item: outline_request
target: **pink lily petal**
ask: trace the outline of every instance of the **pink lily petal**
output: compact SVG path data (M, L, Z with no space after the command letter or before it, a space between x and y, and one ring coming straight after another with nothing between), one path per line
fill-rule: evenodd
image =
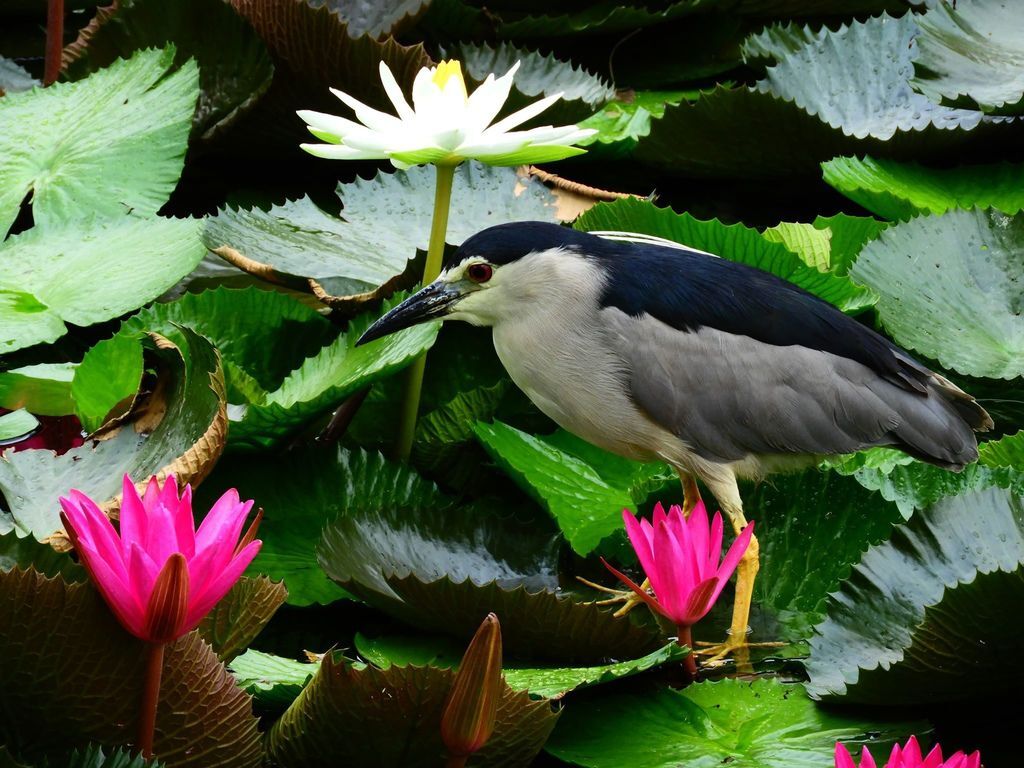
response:
M707 554L709 550L710 531L709 520L706 508L703 504L699 502L691 512L689 519L684 519L680 510L680 518L692 543L695 565L700 578L705 578L708 574L707 563ZM711 566L711 571L716 570L717 562Z
M628 510L624 509L623 514L627 535L645 573L650 574L654 568L654 557L651 545L651 539L646 535L640 522Z
M712 577L697 585L690 594L683 609L683 613L686 617L686 621L682 622L691 625L703 618L710 610L713 604L717 586L719 582L718 577Z
M834 759L835 757L835 768L858 768L845 745L837 742L835 745Z
M871 754L866 747L862 747L861 761L860 768L876 768L876 764Z
M601 560L605 567L615 576L642 599L652 610L670 620L672 619L659 602L623 573L612 566L602 557Z
M724 531L724 525L721 513L717 511L711 522L711 532L710 532L706 563L708 569L717 569L721 559L722 546Z
M680 550L678 544L672 536L666 521L656 528L654 547L656 581L653 574L648 574L653 590L658 600L674 623L683 623L682 606L688 595L690 587L681 571L682 562L677 568L677 560Z
M213 580L209 582L202 591L197 590L194 594L194 599L190 594L190 603L185 622L185 632L195 628L211 609L224 597L258 553L262 545L262 541L253 541L245 547L231 561Z
M94 551L97 557L102 558L119 578L126 579L126 573L117 534L105 513L88 497L76 490L71 490L69 499L61 498L60 502L70 524L73 525L80 540Z
M196 533L196 551L202 551L225 537L227 532L237 521L239 514L238 508L241 504L237 490L233 488L226 491L214 504L200 525Z
M123 558L127 561L129 550L128 543L133 541L142 543L145 539L148 526L148 520L144 505L129 475L123 475L122 494L119 523Z
M919 744L915 736L911 735L902 751L902 759L905 763L909 763L914 766L918 766L922 761L922 756ZM938 757L940 763L942 759L940 751Z
M128 569L131 590L135 600L143 611L148 603L150 594L161 567L157 565L147 552L133 541L130 546Z
M192 505L192 489L190 485L186 484L181 494L180 500L174 512L174 525L178 549L187 559L194 556L196 535Z

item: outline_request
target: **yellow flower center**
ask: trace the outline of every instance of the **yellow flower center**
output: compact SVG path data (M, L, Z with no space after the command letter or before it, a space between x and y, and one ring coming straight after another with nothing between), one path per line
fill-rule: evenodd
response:
M447 87L452 87L459 91L464 99L468 99L466 87L462 72L460 61L457 60L441 61L434 71L432 80L443 92Z

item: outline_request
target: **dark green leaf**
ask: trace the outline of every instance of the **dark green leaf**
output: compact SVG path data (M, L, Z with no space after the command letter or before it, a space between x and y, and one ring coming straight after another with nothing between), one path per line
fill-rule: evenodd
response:
M679 768L718 768L729 765L763 768L820 768L832 764L835 742L842 741L857 753L861 745L870 743L877 754L887 754L887 747L914 732L920 734L928 727L921 723L869 720L834 714L815 706L802 687L767 679L752 682L728 679L717 682L703 682L679 691L668 689L634 692L604 692L568 706L546 749L560 759L587 768Z
M440 733L441 713L455 674L451 670L426 667L391 667L383 670L337 658L327 653L313 679L270 731L267 742L269 757L282 767L299 766L312 768L371 763L394 768L433 768L445 752ZM527 693L504 686L498 709L495 731L484 747L471 758L474 765L483 768L527 767L544 745L558 717L547 700L532 701Z
M100 342L87 351L81 363L75 371L71 387L76 413L86 431L90 433L100 428L112 415L117 416L125 412L139 390L144 370L143 345L138 335L117 333L112 338ZM119 413L113 410L120 405Z
M829 604L828 618L815 629L808 668L812 695L885 705L920 704L989 696L1018 689L1024 679L1013 660L1018 654L1024 604L1024 506L1018 481L1015 492L993 487L940 500L896 530L890 540L869 550Z
M968 3L955 4L937 3L916 20L922 32L917 41L919 51L915 61L915 86L933 99L959 103L963 101L980 106L985 112L1020 113L1024 104L1024 15L1019 4L996 0L973 0Z
M822 164L825 181L851 199L880 216L891 219L908 219L922 213L941 214L953 208L996 208L1007 214L1014 214L1024 208L1024 165L1005 163L944 169L934 169L914 164L906 164L884 159L841 157Z
M117 5L99 9L96 16L79 34L77 40L64 50L64 68L66 75L76 80L109 65L119 57L127 57L140 48L174 45L176 66L181 66L193 59L199 68L199 96L192 122L193 135L207 140L231 124L240 113L251 107L271 83L273 68L268 52L249 24L240 18L224 0L178 0L170 5L157 0L121 0Z
M82 751L77 749L71 754L65 768L160 768L164 764L157 760L147 760L140 754L124 748L113 748L105 753L101 746L93 744Z
M123 474L128 473L137 483L146 480L150 474L174 472L181 483L202 480L223 449L227 425L221 368L214 347L190 330L183 329L184 348L187 352L187 366L181 349L163 340L153 354L162 365L161 384L140 406L131 422L116 427L101 440L75 448L59 457L50 451L36 450L0 454L0 485L14 526L22 533L30 532L40 540L60 529L58 497L75 487L109 510L117 510Z
M0 407L11 409L24 408L34 414L44 416L62 416L75 412L71 392L71 383L77 366L69 363L53 363L32 365L0 372Z
M790 281L846 311L855 311L875 303L873 294L845 278L821 272L803 263L799 257L783 245L764 238L757 231L738 224L726 225L717 220L701 221L687 214L678 214L667 208L660 208L645 200L625 199L610 203L601 203L583 214L573 226L584 231L614 230L649 234L664 238L738 262L757 267Z
M129 61L120 60L83 81L8 95L0 101L0 119L6 127L0 141L0 235L7 233L28 193L32 193L32 211L37 227L50 230L73 222L79 232L82 219L94 214L117 218L132 210L138 215L153 214L161 207L173 189L182 170L189 128L198 93L198 70L194 62L186 62L178 71L168 75L175 53L173 47L162 50L139 51ZM107 250L110 257L135 258L140 244L127 244ZM160 234L153 232L149 249L159 249ZM90 273L74 269L72 277L79 280Z
M123 630L90 584L67 585L60 579L46 579L33 571L0 573L0 623L7 629L0 637L0 740L25 757L58 756L71 747L91 742L112 746L129 743L135 734L143 676L145 644ZM243 693L196 632L192 632L166 648L154 750L167 765L183 768L255 768L261 764L262 750L249 698Z
M287 591L282 583L262 577L240 579L203 620L197 629L221 660L227 663L244 650L256 637L287 597Z
M845 275L863 246L885 228L886 223L867 217L850 216L842 213L829 217L817 217L811 224L784 222L763 232L763 237L773 242L779 242L798 255L807 264L823 272L829 272L836 275Z
M558 699L569 693L635 675L673 661L677 661L686 656L686 651L674 642L637 659L589 667L525 667L513 663L502 666L505 680L511 689L528 691L532 696ZM430 666L457 669L462 652L455 643L445 638L425 636L384 636L371 639L357 633L356 649L362 657L382 668L394 664L400 666Z
M983 443L979 448L980 462L991 467L1010 467L1019 471L1024 471L1024 431L1005 436L999 440Z
M877 307L883 326L899 344L940 362L944 367L975 376L1009 379L1024 373L1024 216L1008 217L992 210L953 211L941 216L923 216L888 228L862 250L850 272L854 279L873 288L880 296Z

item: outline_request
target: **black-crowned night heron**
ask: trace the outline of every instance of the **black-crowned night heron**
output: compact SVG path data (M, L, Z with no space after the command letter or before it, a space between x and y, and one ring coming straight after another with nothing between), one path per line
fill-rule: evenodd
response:
M847 453L874 446L893 446L929 463L956 471L978 457L975 431L990 429L993 421L974 399L882 336L796 286L762 270L642 236L593 235L547 223L527 222L493 226L466 240L434 281L378 320L360 339L361 344L429 319L453 319L493 328L493 345L510 376L539 409L564 428L611 452L640 461L662 460L674 466L683 481L687 512L698 499L695 477L704 482L739 533L745 522L737 481L813 463L823 455ZM727 642L715 649L719 657L746 644L750 604L759 551L754 539L739 567L732 627Z

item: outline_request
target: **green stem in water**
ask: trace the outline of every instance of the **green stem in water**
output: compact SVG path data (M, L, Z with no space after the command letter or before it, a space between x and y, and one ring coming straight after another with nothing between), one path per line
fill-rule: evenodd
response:
M64 20L64 0L48 0L47 7L47 19L43 83L48 86L56 81L60 72L62 60Z
M422 284L425 286L437 278L441 270L455 169L456 165L436 165L436 184L430 237ZM426 360L426 352L414 361L407 371L399 432L395 448L395 455L398 460L407 461L412 450Z
M137 745L144 758L148 760L153 757L153 747L157 712L164 656L165 644L161 643L147 643L145 661L143 694L138 725Z
M693 651L692 631L691 626L677 625L677 641L678 645L687 647L690 651L683 661L686 672L690 675L691 679L696 679L698 672L695 657Z

